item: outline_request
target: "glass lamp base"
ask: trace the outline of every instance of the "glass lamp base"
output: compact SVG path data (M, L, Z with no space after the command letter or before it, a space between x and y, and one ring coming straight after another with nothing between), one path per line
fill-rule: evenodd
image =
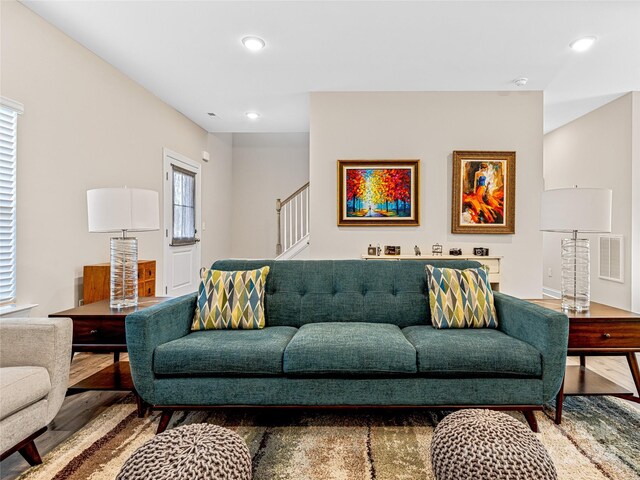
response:
M562 302L561 309L564 311L568 311L580 313L581 312L588 312L589 310L589 304L585 305L587 306L578 305L573 301L571 299L565 300L563 297Z
M562 279L561 283L562 301L562 309L579 312L584 312L589 310L590 298L590 263L589 240L585 239L574 239L562 239L562 253L561 257L562 265Z
M111 238L110 245L110 307L118 309L137 306L138 302L138 279L137 238Z

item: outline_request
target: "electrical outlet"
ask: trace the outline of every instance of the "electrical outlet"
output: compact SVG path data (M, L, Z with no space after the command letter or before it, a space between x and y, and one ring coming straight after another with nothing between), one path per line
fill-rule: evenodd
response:
M549 266L548 271L547 273L548 277L552 277L553 276L553 272L551 266L550 268Z
M81 299L78 301L78 305L81 306L85 305L84 304L84 300L82 299Z

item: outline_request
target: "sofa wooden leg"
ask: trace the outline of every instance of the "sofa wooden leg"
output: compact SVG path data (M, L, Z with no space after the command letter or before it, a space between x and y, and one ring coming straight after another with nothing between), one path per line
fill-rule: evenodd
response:
M537 433L539 430L537 422L535 415L535 412L532 410L526 410L522 412L524 415L532 431Z
M33 440L32 440L21 448L18 451L27 462L32 466L38 465L42 463L42 460L35 444Z
M8 450L0 454L0 462L17 451L21 454L26 461L32 466L37 465L42 463L42 461L36 446L33 440L39 436L47 430L47 427L43 427Z
M563 380L560 389L556 397L556 407L555 420L554 420L557 425L561 424L563 406L564 398L564 378Z
M162 412L159 423L156 433L157 434L161 433L165 431L170 421L173 414L173 410L162 410Z
M138 393L134 391L134 393L136 400L137 414L138 418L144 418L146 412L147 406L146 402L140 397Z

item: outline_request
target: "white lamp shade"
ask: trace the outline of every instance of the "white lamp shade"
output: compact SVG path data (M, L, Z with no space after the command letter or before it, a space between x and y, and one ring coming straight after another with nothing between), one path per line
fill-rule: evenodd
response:
M89 232L116 232L125 230L130 231L151 231L159 229L159 197L156 191L131 188L101 188L87 191L88 218Z
M602 233L611 231L611 220L612 190L597 188L563 188L543 191L541 197L541 209L540 230L545 231L568 232L578 231L588 233Z

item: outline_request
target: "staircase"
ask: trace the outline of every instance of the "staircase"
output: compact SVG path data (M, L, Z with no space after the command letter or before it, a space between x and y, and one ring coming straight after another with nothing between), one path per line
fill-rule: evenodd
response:
M277 229L278 234L276 248L276 260L293 259L309 246L309 184L308 182L284 200L276 199Z

